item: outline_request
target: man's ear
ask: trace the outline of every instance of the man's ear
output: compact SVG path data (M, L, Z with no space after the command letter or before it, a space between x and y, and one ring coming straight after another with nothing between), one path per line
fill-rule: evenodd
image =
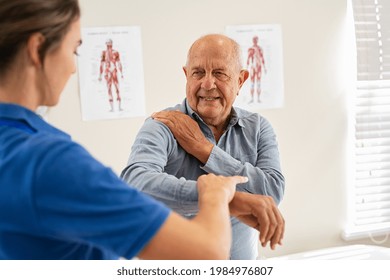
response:
M185 75L187 78L187 70L186 66L182 66L184 67L182 68Z
M45 37L40 33L33 33L29 38L27 42L27 52L30 59L33 64L38 67L42 67L43 61L42 63L41 58L39 52L40 49L45 40Z
M240 71L239 78L239 88L241 88L244 83L248 78L249 76L249 72L246 70L244 69Z

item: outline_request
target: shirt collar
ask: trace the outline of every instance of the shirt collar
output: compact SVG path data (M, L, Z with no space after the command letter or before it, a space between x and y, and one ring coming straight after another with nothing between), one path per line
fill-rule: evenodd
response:
M17 121L27 125L37 132L42 131L58 134L62 134L67 137L71 137L69 135L57 129L49 124L45 121L38 115L34 112L30 110L25 107L15 104L7 103L0 103L0 118L5 119Z
M246 127L245 126L240 115L240 110L236 110L233 106L232 108L232 112L230 121L228 126L227 129L236 125L238 125L242 127ZM200 116L189 106L187 98L185 98L182 104L182 107L186 113L196 120L204 122Z

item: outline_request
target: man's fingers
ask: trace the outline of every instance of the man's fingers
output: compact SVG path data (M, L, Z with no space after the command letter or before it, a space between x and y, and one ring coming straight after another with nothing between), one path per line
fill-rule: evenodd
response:
M174 122L171 120L166 118L156 117L153 119L163 123L169 127L171 129L175 128L174 127Z
M163 111L155 112L151 115L153 119L154 118L156 117L163 118L187 117L190 118L187 115L177 110L175 111Z
M275 211L279 226L278 227L277 231L275 235L275 240L274 238L275 246L278 245L276 244L282 245L282 241L284 236L285 226L285 221L283 217L277 208L275 208Z
M277 244L281 245L281 241L283 233L284 228L283 224L278 224L278 225L275 229L274 233L270 241L270 246L273 251L275 249Z
M268 242L267 238L269 227L269 219L266 208L262 212L261 217L258 217L260 221L260 241L263 247L265 247Z
M282 245L283 228L282 226L281 226L277 228L274 235L271 240L271 244L270 245L272 250L274 250L278 244L281 245Z
M270 212L269 219L268 231L266 237L265 242L266 240L266 244L267 243L272 240L275 235L275 232L277 228L277 223L276 218L273 212Z
M260 227L260 241L263 247L264 247L270 242L271 249L275 249L276 244L281 244L282 239L284 234L284 220L282 216L276 206L273 202L273 200L267 201L261 217L259 217Z
M168 126L170 129L174 128L175 122L174 124L174 120L169 116L171 115L165 114L167 112L163 111L160 111L162 112L156 112L151 115L151 116L153 119L161 122Z

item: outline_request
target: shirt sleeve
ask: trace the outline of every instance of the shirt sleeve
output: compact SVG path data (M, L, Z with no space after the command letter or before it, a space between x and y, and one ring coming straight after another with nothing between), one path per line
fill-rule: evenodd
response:
M195 214L198 210L198 194L196 181L192 180L188 180L183 177L179 178L164 172L169 156L173 149L173 145L177 145L175 140L169 129L163 124L152 119L147 119L138 134L134 142L127 166L122 172L121 177L129 184L159 200L178 213L184 215L190 215Z
M137 255L156 233L169 215L170 210L160 203L130 187L121 180L117 176L112 170L104 166L94 159L88 152L79 145L70 141L52 141L45 152L37 163L36 180L33 185L33 207L38 223L44 231L51 235L68 240L88 243L122 257L131 258Z
M257 142L252 146L257 147L257 159L255 164L252 164L246 161L241 161L231 156L231 155L215 145L206 164L202 167L206 172L221 175L229 176L236 175L247 176L249 180L248 183L238 185L237 190L245 191L251 193L273 196L276 203L280 203L283 196L285 181L281 171L278 147L275 134L271 125L266 119L262 118L260 124L260 130L258 134Z

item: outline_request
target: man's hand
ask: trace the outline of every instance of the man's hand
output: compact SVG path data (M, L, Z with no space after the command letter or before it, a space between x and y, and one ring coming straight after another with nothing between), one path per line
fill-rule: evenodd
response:
M237 191L233 199L229 205L231 215L234 216L244 223L256 229L260 232L260 241L263 247L265 247L269 241L271 249L274 250L277 244L282 245L282 241L285 228L285 222L272 197L268 196L246 193Z
M152 114L152 118L165 124L169 128L181 147L188 153L195 157L204 164L206 163L211 152L213 148L213 144L209 142L200 129L198 123L191 118L187 115L179 111L163 111Z

